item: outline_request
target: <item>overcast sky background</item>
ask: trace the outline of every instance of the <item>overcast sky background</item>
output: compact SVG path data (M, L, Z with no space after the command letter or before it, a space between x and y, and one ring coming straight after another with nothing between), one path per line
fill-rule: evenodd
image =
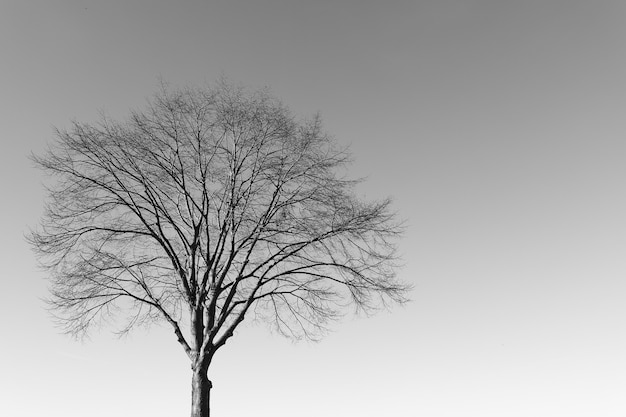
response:
M398 212L411 225L401 246L406 265L399 275L415 285L412 304L368 319L347 317L321 344L293 344L259 326L246 326L217 355L212 368L212 410L216 416L368 416L481 417L624 416L626 404L626 1L540 0L318 1L0 0L0 144L2 302L0 306L0 416L73 416L188 415L190 403L190 368L170 329L140 330L119 341L104 328L83 343L58 334L39 299L47 294L45 279L22 236L39 221L43 202L42 178L26 157L31 151L40 152L53 137L53 127L66 127L71 120L94 121L100 109L119 119L142 104L157 89L159 76L175 86L209 84L221 75L255 87L267 86L300 116L320 111L328 131L353 150L355 176L370 176L361 191L370 198L393 195Z

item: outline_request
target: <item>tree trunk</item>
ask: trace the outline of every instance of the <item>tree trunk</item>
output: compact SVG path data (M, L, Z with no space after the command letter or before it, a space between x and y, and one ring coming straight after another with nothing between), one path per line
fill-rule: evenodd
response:
M209 404L210 396L210 389L212 388L212 384L207 375L207 369L203 367L198 367L197 369L193 369L192 382L192 396L191 417L210 417L210 411Z

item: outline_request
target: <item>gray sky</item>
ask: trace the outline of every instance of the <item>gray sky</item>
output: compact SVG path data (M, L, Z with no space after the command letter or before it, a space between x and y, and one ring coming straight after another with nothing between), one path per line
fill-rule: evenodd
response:
M503 416L623 416L626 411L626 255L626 82L626 4L621 0L291 1L37 0L0 3L0 52L2 149L0 156L0 187L3 197L0 240L4 299L0 306L3 341L0 345L0 416L178 415L189 410L190 387L188 361L168 329L140 330L120 341L105 330L81 344L57 333L41 303L46 283L22 235L39 220L43 199L40 175L25 156L42 150L53 135L53 126L66 127L71 120L93 121L100 109L117 118L142 105L156 89L160 77L176 86L209 84L221 75L255 87L267 86L303 117L320 110L328 131L354 151L354 175L370 177L360 191L371 198L393 195L399 214L411 224L401 247L406 265L400 276L416 285L412 304L368 319L347 319L320 344L294 344L268 333L263 326L246 326L217 356L210 375L214 383L212 407L216 415L327 416L381 416L476 417Z

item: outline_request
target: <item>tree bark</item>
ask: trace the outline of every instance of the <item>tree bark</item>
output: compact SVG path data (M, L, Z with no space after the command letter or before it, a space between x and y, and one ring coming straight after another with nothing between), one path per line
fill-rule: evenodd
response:
M207 375L207 367L198 367L193 369L192 382L192 394L191 417L210 417L210 411L209 402L210 398L210 391L212 387L212 384Z

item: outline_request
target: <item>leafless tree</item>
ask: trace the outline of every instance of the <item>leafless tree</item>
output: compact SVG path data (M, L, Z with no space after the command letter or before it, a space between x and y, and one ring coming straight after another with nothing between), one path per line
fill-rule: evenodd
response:
M215 352L223 346L247 316L266 321L288 337L316 339L349 304L370 312L390 302L405 302L409 286L395 279L396 255L394 243L403 231L387 201L365 202L355 196L356 181L344 178L349 157L323 130L318 116L306 121L297 120L284 105L265 91L250 91L223 81L210 88L175 90L163 87L142 112L133 112L127 121L115 122L103 116L97 124L74 123L70 129L57 132L57 139L46 154L32 158L53 180L48 189L48 203L40 226L28 236L50 279L50 307L66 331L80 337L94 324L113 316L123 323L120 331L128 331L137 324L158 321L169 323L192 365L192 417L209 416L209 395L212 385L207 372Z

